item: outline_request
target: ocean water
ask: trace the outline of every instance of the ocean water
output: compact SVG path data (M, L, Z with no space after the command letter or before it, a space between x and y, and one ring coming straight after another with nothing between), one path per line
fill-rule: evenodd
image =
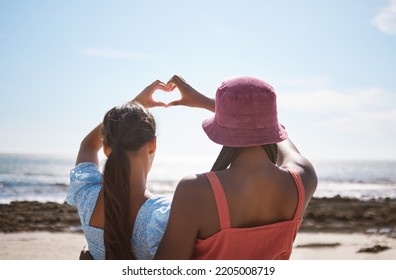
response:
M74 165L74 159L63 157L30 155L12 154L0 154L0 204L24 200L45 202L50 201L61 203L65 201L66 194L69 182L69 173ZM396 198L396 161L319 161L314 163L319 180L319 184L314 197L332 197L337 195L365 200L369 199L390 198ZM154 193L161 194L171 197L179 180L187 175L208 171L213 163L212 159L201 157L187 159L179 158L157 158L154 163L148 179L148 186Z

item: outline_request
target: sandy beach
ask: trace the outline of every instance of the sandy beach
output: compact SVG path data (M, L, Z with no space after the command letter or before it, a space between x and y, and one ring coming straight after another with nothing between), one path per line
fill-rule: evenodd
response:
M353 234L327 233L305 233L303 232L298 234L291 258L293 260L396 260L396 239L381 235ZM0 233L0 260L77 260L80 251L85 243L85 239L82 233L39 232L22 232L18 233ZM365 252L358 252L363 249L369 249ZM378 247L380 251L372 252Z
M345 260L378 259L396 260L396 200L387 199L380 201L363 201L336 197L329 199L313 199L305 215L303 225L294 244L294 248L291 259L296 260ZM80 229L79 219L75 209L66 204L30 202L12 202L14 203L0 205L0 260L77 260L81 248L86 244L85 239Z

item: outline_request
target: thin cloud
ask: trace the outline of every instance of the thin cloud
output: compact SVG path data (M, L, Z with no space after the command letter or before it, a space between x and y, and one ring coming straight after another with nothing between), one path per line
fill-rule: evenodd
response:
M322 122L320 126L331 128L336 128L340 130L366 134L381 133L385 135L390 135L396 133L396 109L391 110L374 112L352 112L344 116L333 118L329 120Z
M381 9L379 13L375 16L372 22L379 30L387 34L394 35L396 35L396 0L388 0L388 6L385 7Z
M102 49L89 48L82 50L82 54L87 56L100 57L106 58L121 59L125 59L144 60L153 60L154 58L150 55L143 53L124 51L120 50Z
M298 87L311 88L319 88L326 87L330 84L331 80L329 77L321 76L323 77L316 77L302 78L298 78L286 80L283 82L288 86Z
M396 134L396 100L395 95L381 88L368 88L364 89L342 91L338 91L329 89L304 92L293 92L278 94L280 108L285 111L289 111L311 113L313 118L318 117L318 121L317 125L324 128L329 128L349 133L358 133L364 135L372 133L379 133L379 135Z
M328 89L309 91L283 93L278 95L280 107L286 110L310 112L322 114L337 113L346 113L351 111L374 110L381 108L387 104L386 98L389 96L384 89L378 88L370 88L361 90L345 91L345 92Z

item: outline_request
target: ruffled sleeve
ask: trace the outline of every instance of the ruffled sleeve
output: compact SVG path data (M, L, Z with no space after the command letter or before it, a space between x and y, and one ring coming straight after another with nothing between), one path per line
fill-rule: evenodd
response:
M136 218L133 230L132 246L135 257L139 259L153 259L161 241L168 222L170 210L170 200L163 197L156 197L156 198L148 200L140 209Z
M78 164L75 168L71 170L70 175L70 185L67 193L66 202L69 204L77 207L82 224L88 224L97 200L101 187L102 176L97 166L94 163L87 162Z

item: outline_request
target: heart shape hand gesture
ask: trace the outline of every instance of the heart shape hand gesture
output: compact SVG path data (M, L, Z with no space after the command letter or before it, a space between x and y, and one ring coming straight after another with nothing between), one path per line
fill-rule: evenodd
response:
M141 103L144 107L148 108L155 107L169 107L173 106L182 105L191 107L195 107L204 108L214 112L214 100L207 97L200 93L188 84L184 79L177 75L174 75L166 84L159 80L155 81L144 89L141 93L134 98L134 101ZM180 99L171 102L167 104L157 101L153 99L153 95L156 90L161 90L165 92L170 92L174 90L176 88L180 91L181 97Z

